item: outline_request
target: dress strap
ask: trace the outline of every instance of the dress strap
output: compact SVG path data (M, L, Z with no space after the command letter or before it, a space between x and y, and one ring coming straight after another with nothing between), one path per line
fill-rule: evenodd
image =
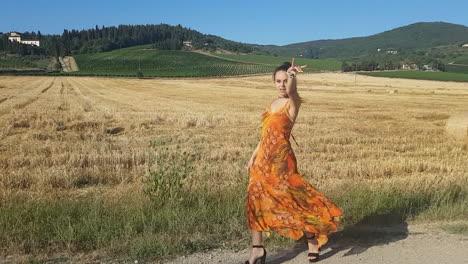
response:
M271 110L271 104L276 100L278 99L276 98L274 99L270 102L270 103L267 108L270 112ZM286 107L289 102L291 99L288 99L284 106L280 107L283 108L288 108Z
M289 102L291 99L288 99L284 106L286 109Z

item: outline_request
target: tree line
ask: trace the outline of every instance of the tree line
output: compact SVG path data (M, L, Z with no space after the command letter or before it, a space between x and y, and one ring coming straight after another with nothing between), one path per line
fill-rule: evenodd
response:
M190 40L192 49L204 49L208 50L219 49L223 49L235 52L241 52L248 53L254 51L253 47L249 45L223 39L216 36L203 34L197 31L180 26L182 25L173 26L165 24L157 25L125 25L106 27L102 26L100 29L97 25L94 29L80 30L64 30L61 35L43 35L39 32L26 32L22 35L22 39L34 39L40 41L40 47L8 41L9 34L0 34L0 53L6 53L22 55L66 56L83 53L91 53L111 51L117 49L139 45L152 44L152 48L167 50L180 50L186 48L183 44L183 41Z
M413 52L401 52L397 54L379 54L353 58L343 61L342 66L342 71L346 72L351 71L367 71L390 70L398 70L407 67L407 69L415 69L424 70L426 65L433 70L445 71L445 66L443 62L437 59L423 55L419 55Z

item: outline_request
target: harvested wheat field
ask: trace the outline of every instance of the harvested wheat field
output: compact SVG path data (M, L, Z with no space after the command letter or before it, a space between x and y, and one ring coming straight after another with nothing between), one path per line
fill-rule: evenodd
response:
M248 245L249 234L243 221L243 202L248 176L244 168L260 137L260 116L276 94L270 75L261 76L203 79L139 79L64 77L16 77L0 76L0 204L1 208L0 254L45 256L59 252L79 253L102 252L115 255L125 254L143 258L159 258L225 245L226 238L238 245ZM293 131L298 144L293 143L300 174L336 201L344 210L346 224L359 224L387 214L396 215L397 221L459 220L468 216L468 145L466 139L449 137L445 125L451 116L468 111L468 84L462 83L379 78L338 73L300 75L298 91L305 100ZM175 213L170 208L209 208L208 212ZM183 221L192 214L197 215L193 221ZM276 243L289 243L277 237Z

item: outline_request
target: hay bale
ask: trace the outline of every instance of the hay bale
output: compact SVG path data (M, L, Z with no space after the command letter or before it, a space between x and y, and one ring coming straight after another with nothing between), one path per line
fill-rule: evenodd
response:
M452 137L459 140L468 139L468 112L462 112L455 115L453 115L447 120L446 129L447 133Z
M393 89L388 92L391 94L398 93L398 90L394 89Z

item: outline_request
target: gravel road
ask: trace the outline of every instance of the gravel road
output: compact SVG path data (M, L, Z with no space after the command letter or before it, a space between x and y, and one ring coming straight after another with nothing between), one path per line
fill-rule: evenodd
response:
M321 253L321 259L319 263L328 264L336 264L359 263L366 264L401 263L416 264L420 263L429 264L468 264L468 236L456 234L450 234L440 229L440 225L403 225L383 228L369 227L357 227L341 231L335 234ZM174 264L229 263L244 263L249 253L248 248L237 252L222 250L217 250L179 257L166 263ZM305 241L300 241L294 248L272 251L268 251L267 258L267 264L292 264L307 263L307 250Z

